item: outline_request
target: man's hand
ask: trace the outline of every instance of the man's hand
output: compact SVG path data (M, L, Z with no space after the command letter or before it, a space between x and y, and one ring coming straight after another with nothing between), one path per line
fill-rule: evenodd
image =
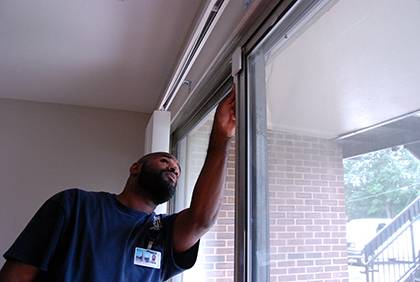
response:
M191 202L190 207L180 212L175 221L173 233L174 250L178 253L183 252L191 248L200 238L204 234L212 227L215 221L222 202L223 194L223 188L225 184L226 167L229 141L235 132L235 90L233 87L231 93L220 102L217 108L215 115L206 158L205 162L195 185Z
M221 141L227 141L235 134L236 122L235 110L236 92L234 86L232 87L231 93L226 96L219 104L215 114L213 128L212 133L216 139L214 142ZM217 144L211 144L211 141L209 145L219 145Z

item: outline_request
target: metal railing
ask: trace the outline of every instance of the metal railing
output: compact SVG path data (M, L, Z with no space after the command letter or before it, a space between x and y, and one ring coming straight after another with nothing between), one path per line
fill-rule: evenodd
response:
M410 282L420 282L420 267L415 268L412 272L407 275L406 279L405 279L401 281Z
M378 282L415 281L416 273L419 269L420 255L420 195L401 212L387 225L366 245L362 251L364 260L366 280L368 282Z

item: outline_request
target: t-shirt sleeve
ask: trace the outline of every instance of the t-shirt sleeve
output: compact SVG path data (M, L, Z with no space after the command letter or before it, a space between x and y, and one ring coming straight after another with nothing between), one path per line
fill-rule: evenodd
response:
M59 196L55 195L44 203L36 213L10 248L4 255L4 258L8 260L14 260L37 267L38 268L43 271L47 270L51 258L54 254L61 236L65 223L65 212L63 207L58 200Z
M186 251L181 253L175 253L173 249L173 244L172 235L174 223L177 214L173 214L163 219L165 231L166 240L167 244L165 246L166 254L164 260L165 260L163 272L163 277L165 281L170 278L190 268L195 264L197 257L199 246L199 240L196 244Z

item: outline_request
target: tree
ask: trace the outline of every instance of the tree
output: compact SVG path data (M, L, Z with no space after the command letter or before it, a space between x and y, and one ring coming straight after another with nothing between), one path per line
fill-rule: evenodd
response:
M347 216L351 219L369 217L386 217L390 218L396 215L420 194L420 161L416 158L407 150L401 146L368 153L352 158L344 160L344 179L345 187Z

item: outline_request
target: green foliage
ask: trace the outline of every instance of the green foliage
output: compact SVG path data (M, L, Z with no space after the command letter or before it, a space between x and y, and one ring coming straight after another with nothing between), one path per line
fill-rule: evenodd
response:
M407 150L402 147L391 148L369 153L353 158L344 160L344 170L345 174L344 179L346 195L346 204L347 214L350 219L370 217L393 217L398 213L420 194L420 161L416 158Z

